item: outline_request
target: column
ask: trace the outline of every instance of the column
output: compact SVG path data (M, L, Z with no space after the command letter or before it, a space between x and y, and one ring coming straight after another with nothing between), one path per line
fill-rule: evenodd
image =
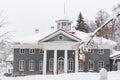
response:
M64 58L64 73L67 73L67 69L68 63L67 65L68 59L67 49L66 51L65 49Z
M78 50L76 50L75 53L75 72L78 72Z
M47 74L46 73L46 69L47 65L46 67L47 61L46 63L47 59L47 50L44 50L43 61L43 75Z
M57 50L54 50L54 74L57 74Z

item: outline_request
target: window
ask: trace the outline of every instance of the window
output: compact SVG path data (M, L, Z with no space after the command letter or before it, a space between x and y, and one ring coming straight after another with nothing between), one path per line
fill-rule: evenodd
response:
M30 54L35 54L35 49L30 49Z
M25 53L25 49L20 49L20 54L24 54Z
M44 50L43 49L39 49L39 53L42 54L44 53Z
M25 69L25 61L24 60L20 60L19 63L19 71L24 71Z
M62 26L66 26L66 22L64 22L63 21Z
M69 58L68 63L68 71L73 71L73 59L71 58Z
M41 59L39 62L39 71L43 71L43 61Z
M35 69L35 62L33 60L29 60L29 71L34 71Z
M104 50L103 49L99 49L98 52L98 54L104 54Z
M58 38L59 39L61 40L65 37L63 35L59 35Z
M78 64L79 68L79 71L83 71L84 69L84 61L83 60L79 60L79 66Z
M88 49L88 53L94 53L94 50L92 49Z
M89 59L88 66L88 70L90 71L94 71L94 61L90 60Z
M104 68L104 61L99 61L98 64L98 70L101 70L99 69Z
M54 66L54 62L53 58L50 58L49 61L49 71L53 71Z
M64 71L64 58L63 57L59 57L58 60L58 71Z

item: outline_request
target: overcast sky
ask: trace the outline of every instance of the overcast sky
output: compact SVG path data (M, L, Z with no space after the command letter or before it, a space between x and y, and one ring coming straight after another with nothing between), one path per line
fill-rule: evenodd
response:
M16 31L16 34L19 34L20 36L27 35L33 33L36 28L40 29L40 32L49 31L51 26L55 26L56 27L55 21L60 18L63 17L64 13L64 1L66 5L66 14L74 23L77 19L79 12L82 12L82 14L86 21L87 20L94 19L98 10L102 9L110 13L113 7L120 3L120 0L0 0L0 11L3 11L3 15L7 17L7 19L6 20L10 23L5 27L10 30Z

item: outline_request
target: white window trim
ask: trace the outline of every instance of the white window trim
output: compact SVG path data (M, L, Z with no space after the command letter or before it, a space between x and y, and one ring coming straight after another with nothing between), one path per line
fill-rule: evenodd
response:
M103 53L104 55L104 49L98 49L98 54L102 55Z
M94 53L94 49L88 49L88 53Z
M64 71L64 64L65 66L64 62L64 58L63 57L59 57L58 59L58 71ZM59 70L59 69L61 66L60 67L59 62L61 62L62 61L63 65L62 64L63 69L61 70ZM61 60L61 59L62 59L62 60Z
M43 49L39 49L39 54L43 54L44 52L44 50Z
M24 71L25 69L25 61L23 60L19 60L19 71Z
M94 61L93 60L89 60L88 62L88 71L94 71ZM90 65L89 67L89 64L93 64L93 68L92 69Z
M24 48L20 48L19 51L20 54L25 54L25 49Z
M29 54L35 54L35 49L29 49ZM32 51L31 52L31 50L32 50Z
M63 35L59 35L58 38L59 40L63 40L64 38L64 36ZM62 39L59 38L62 37Z
M105 67L105 65L104 61L99 61L98 64L98 70L100 70L100 69ZM104 65L100 68L99 66L99 62L102 62L103 64Z
M69 58L68 61L68 71L73 71L73 67L74 63L72 58Z
M33 60L29 60L29 71L35 71L35 61ZM32 61L32 62L31 63L31 61Z
M54 60L55 59L51 58L49 60L49 71L53 71L54 69ZM52 66L51 67L51 65L52 65Z
M39 71L43 71L43 60L40 60L39 63Z

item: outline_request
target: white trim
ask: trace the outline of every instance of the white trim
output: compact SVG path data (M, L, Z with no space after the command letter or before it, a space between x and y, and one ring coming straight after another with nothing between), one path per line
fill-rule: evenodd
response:
M33 60L29 60L29 71L35 71L35 61Z
M80 39L74 36L73 36L66 32L62 30L58 30L58 31L51 33L53 34L48 35L48 37L46 37L40 40L41 41L43 42L48 40L56 36L57 35L61 34L60 33L74 40L79 41L80 41Z
M29 54L35 54L35 49L31 48L29 50Z
M58 60L58 71L61 71L59 72L64 71L64 64L65 66L64 62L64 58L63 57L59 57Z
M68 61L68 71L73 71L73 67L74 63L73 58L69 58Z
M54 74L57 74L57 50L54 50Z
M75 72L78 72L78 50L76 50L75 53Z
M54 60L55 59L51 58L49 60L49 71L53 71L54 69Z
M39 63L39 71L43 71L43 60L40 60Z
M64 37L61 33L58 37L59 40L63 40L64 38ZM59 38L62 37L62 39Z
M89 59L88 64L88 71L94 71L94 61Z
M25 69L25 61L23 60L19 60L19 71L24 71Z
M42 49L37 48L39 49L39 54L43 54L44 52L44 50Z
M99 61L98 63L98 70L101 70L99 69L104 68L104 61ZM103 66L99 66L101 64Z
M98 49L98 54L103 55L104 53L104 49Z
M67 62L68 64L68 54L66 49L64 52L64 72L67 73L68 67Z
M43 59L43 75L47 74L46 73L46 69L47 65L46 67L47 64L46 60L47 62L47 50L44 50Z
M25 49L23 48L19 48L19 53L21 54L25 54Z

